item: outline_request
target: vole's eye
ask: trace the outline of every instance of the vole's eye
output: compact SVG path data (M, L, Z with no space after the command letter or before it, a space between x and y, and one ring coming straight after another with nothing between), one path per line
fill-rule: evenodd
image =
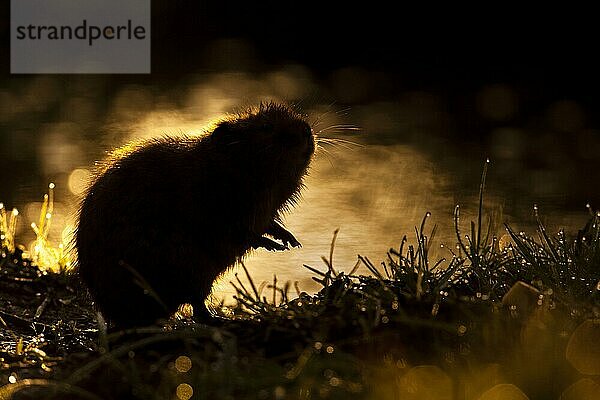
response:
M225 144L229 144L239 142L240 138L239 130L235 126L228 123L222 123L214 129L211 135L212 139L215 143Z
M218 137L225 136L231 132L231 128L228 123L221 123L213 130L212 135L214 137Z

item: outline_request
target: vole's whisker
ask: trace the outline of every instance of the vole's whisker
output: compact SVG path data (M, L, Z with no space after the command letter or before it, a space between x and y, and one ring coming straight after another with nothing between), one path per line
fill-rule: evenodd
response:
M332 108L335 103L331 103L328 110L322 113L316 117L316 118L310 126L314 128L316 128L323 118L332 112Z
M344 143L340 143L325 141L327 142L322 142L323 145L329 145L333 147L334 148L340 148L348 150L352 150L356 149Z
M339 146L339 143L335 142L336 141L324 140L317 140L317 143L325 144L334 146L335 147Z
M331 125L328 127L324 129L337 128L351 128L356 129L358 130L359 128L354 125L350 124L333 124L335 125Z
M354 125L344 124L339 124L335 125L332 125L322 129L316 132L319 134L326 132L339 131L337 132L350 131L361 131L361 128L358 127Z
M320 143L316 142L315 145L318 150L326 151L326 150Z
M317 137L317 142L330 144L342 146L342 144L347 146L344 148L351 148L352 146L361 148L365 146L364 145L359 143L344 139L338 138L325 138Z
M331 152L330 152L322 146L317 143L316 145L317 151L318 152L324 152L322 153L326 156L325 157L332 167L334 166L332 160L332 156Z
M339 138L328 138L335 142L340 143L344 143L352 146L361 147L361 148L365 146L364 145L360 143L345 139Z
M323 144L327 144L333 146L333 148L340 148L348 150L354 150L355 148L349 146L341 143L337 143L327 142Z
M326 106L326 111L325 111L318 115L315 119L310 125L316 131L317 126L322 122L325 117L333 113L340 116L347 116L352 107L348 106L338 110L334 110L334 105L335 107L337 102L333 101Z
M356 144L356 142L340 138L330 137L317 137L317 140L323 141L334 142L345 142L353 144Z
M322 121L323 117L329 113L329 111L318 116L310 125L313 129L319 126L319 125Z
M346 107L337 111L336 112L337 115L347 115L351 109L351 107L349 106Z

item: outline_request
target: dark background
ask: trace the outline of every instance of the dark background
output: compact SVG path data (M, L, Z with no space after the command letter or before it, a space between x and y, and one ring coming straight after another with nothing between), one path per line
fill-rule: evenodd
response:
M182 0L152 2L152 76L114 76L115 80L175 79L179 76L193 72L235 67L238 61L248 70L294 62L308 66L323 76L337 68L349 65L359 65L373 70L390 72L395 78L387 85L390 92L403 88L415 87L458 92L492 81L501 81L529 87L536 90L538 98L576 95L591 104L597 101L599 84L597 49L598 30L586 18L593 18L593 14L584 9L575 11L572 16L567 9L560 9L549 15L547 9L525 14L522 8L456 9L441 9L415 10L398 3L358 2L335 3L304 1L277 2L271 1L252 2L232 1L215 2ZM215 41L224 38L243 38L254 50L237 54L232 49L230 65L215 64L212 59L211 48ZM2 17L0 24L2 62L2 80L9 80L9 1L2 4Z

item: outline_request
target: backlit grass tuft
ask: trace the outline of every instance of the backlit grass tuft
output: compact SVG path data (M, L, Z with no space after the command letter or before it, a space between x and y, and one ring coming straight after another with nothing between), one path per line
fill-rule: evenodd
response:
M301 292L297 285L278 281L256 284L242 263L243 278L236 274L237 305L226 308L220 304L213 326L195 324L185 306L179 310L180 318L158 326L109 333L96 327L90 302L64 278L72 262L63 246L54 247L47 239L53 210L52 186L43 201L39 222L32 224L38 238L29 253L20 251L13 238L17 214L0 210L3 260L0 284L19 295L5 297L0 310L4 348L0 350L0 376L9 386L0 389L0 394L31 390L28 379L35 378L36 398L59 398L66 393L86 398L175 398L254 399L258 398L299 399L376 399L454 399L459 400L575 398L594 398L599 389L600 355L600 214L591 211L589 222L572 237L562 230L552 236L538 218L537 234L533 236L505 226L505 232L496 232L497 221L484 221L483 202L487 161L479 189L478 217L464 228L457 205L453 221L456 240L442 259L431 259L437 227L429 228L432 215L427 212L412 236L406 236L379 263L360 255L354 265L339 265L334 261L336 230L321 267L304 265L322 287L315 295ZM371 272L369 276L356 273L361 265ZM20 315L13 308L17 298L22 302Z

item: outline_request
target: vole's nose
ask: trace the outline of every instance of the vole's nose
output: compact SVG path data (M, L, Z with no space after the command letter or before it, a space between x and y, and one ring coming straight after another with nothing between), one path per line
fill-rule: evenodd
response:
M300 130L303 137L312 137L314 134L313 129L305 122L303 122L303 125Z
M306 134L304 137L308 144L309 149L309 153L311 153L314 151L315 141L315 137L313 128L307 125L307 129L305 130Z

